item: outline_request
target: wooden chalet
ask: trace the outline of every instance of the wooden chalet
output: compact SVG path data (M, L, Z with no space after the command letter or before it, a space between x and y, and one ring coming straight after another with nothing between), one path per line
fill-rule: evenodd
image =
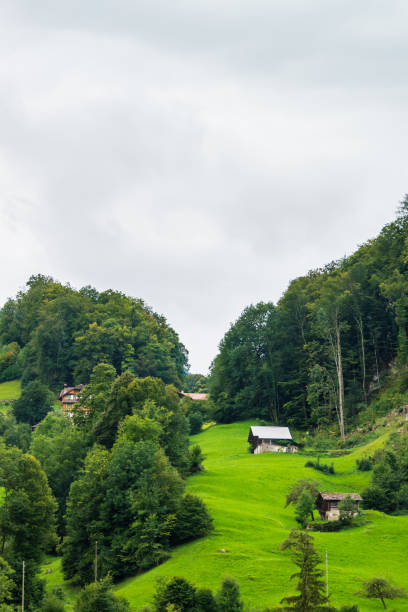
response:
M248 442L251 444L254 454L258 454L268 452L283 452L294 453L298 450L288 427L262 426L251 426L249 431Z
M359 510L359 504L362 500L361 496L356 493L333 493L319 492L316 501L316 508L318 509L321 519L331 521L338 520L340 515L339 506L340 502L349 496L355 503L355 515L357 515Z
M73 407L79 400L80 393L85 386L82 384L76 386L71 387L65 386L64 387L59 396L59 400L62 402L62 406L63 412L72 417L72 413Z

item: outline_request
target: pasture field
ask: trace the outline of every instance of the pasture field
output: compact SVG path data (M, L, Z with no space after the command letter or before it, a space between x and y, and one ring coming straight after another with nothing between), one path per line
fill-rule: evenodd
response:
M11 381L0 383L0 400L10 400L19 399L21 392L21 383L19 379Z
M188 479L187 490L202 497L207 504L214 519L214 532L206 538L178 547L166 563L143 574L126 580L115 587L116 592L129 600L132 610L136 611L152 601L157 578L161 576L183 576L198 586L204 586L216 590L224 576L230 575L238 579L247 609L271 607L278 605L282 597L294 593L289 576L295 571L288 552L279 551L279 545L287 536L291 528L296 526L293 507L284 508L288 487L300 478L309 477L319 481L321 489L326 491L359 492L368 484L372 473L355 471L355 460L384 444L387 434L345 456L321 460L334 463L336 474L326 475L304 466L308 456L301 454L274 454L252 455L248 453L247 436L250 422L214 426L192 438L192 443L200 445L205 455L205 471ZM382 610L381 602L357 597L353 594L361 588L358 580L378 576L392 578L408 591L408 574L406 570L406 551L408 543L408 516L392 517L373 511L368 511L365 525L335 533L313 533L316 547L323 555L328 552L331 601L334 606L357 603L361 612ZM400 611L408 611L408 600L397 600L388 607ZM58 573L58 561L54 567Z

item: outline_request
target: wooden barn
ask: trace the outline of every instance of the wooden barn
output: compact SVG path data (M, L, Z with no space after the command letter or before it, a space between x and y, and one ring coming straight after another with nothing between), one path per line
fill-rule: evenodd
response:
M297 452L297 447L293 440L292 436L288 427L266 426L251 426L248 438L248 442L251 444L254 454L258 454L268 452L288 452L290 453Z
M331 521L338 520L340 512L338 507L341 501L350 496L355 503L356 510L354 515L358 515L359 504L362 500L361 496L356 493L333 493L319 492L316 502L316 508L318 509L321 519Z

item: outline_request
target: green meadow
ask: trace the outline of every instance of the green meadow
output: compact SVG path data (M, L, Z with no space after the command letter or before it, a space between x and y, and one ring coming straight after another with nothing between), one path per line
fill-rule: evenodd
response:
M275 454L252 455L248 453L247 436L250 422L213 426L192 439L193 444L200 444L206 456L204 472L188 479L187 490L205 499L214 519L214 532L206 538L177 548L165 564L136 577L126 580L115 587L116 592L127 598L135 611L150 603L160 576L184 576L195 584L216 590L225 574L233 576L239 581L247 609L278 605L281 598L294 592L289 577L295 570L288 552L279 551L279 545L296 525L293 507L284 508L286 491L299 478L310 477L319 481L322 491L361 492L371 478L370 473L355 471L355 459L371 452L385 442L387 434L345 456L321 460L334 463L336 474L327 476L305 466L307 455ZM392 517L371 511L366 513L366 524L336 533L314 533L316 548L324 555L327 549L329 564L329 581L332 604L338 606L353 602L358 604L361 611L382 610L381 602L353 596L360 587L359 581L375 576L390 578L408 591L408 574L406 570L406 560L408 517ZM61 579L58 562L54 561L47 579L57 585ZM391 609L408 611L408 600L398 600L389 603ZM68 591L71 599L76 593Z
M11 381L0 383L0 400L10 400L19 399L21 392L21 383L19 379Z

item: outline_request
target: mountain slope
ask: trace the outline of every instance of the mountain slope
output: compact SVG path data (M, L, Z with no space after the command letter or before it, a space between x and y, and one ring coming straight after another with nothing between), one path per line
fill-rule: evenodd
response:
M195 584L217 589L224 574L232 575L240 582L242 594L248 606L260 608L277 605L282 597L293 592L289 578L294 569L287 552L281 552L278 547L295 525L293 508L283 508L288 485L303 477L315 478L326 491L361 491L369 481L371 473L355 472L355 458L372 451L383 443L388 434L349 455L334 459L336 475L328 477L303 466L307 459L304 455L250 455L247 451L247 438L249 422L228 425L218 425L194 437L193 441L200 444L206 456L205 472L188 480L188 490L201 496L208 505L215 520L215 531L211 536L178 548L164 565L118 585L117 591L129 600L134 611L151 601L158 576L183 575ZM357 598L352 594L360 588L356 578L367 579L375 575L392 576L399 585L408 588L408 577L405 570L406 535L408 517L391 517L375 512L367 512L368 521L365 526L336 533L314 533L316 548L323 553L327 548L329 560L329 578L333 604L358 603L361 611L378 610L378 602ZM408 610L408 601L398 600L397 610ZM221 549L229 551L222 554Z

